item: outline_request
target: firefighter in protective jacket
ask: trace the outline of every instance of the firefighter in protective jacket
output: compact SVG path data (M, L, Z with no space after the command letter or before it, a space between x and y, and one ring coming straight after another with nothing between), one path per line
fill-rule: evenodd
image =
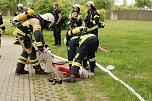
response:
M84 57L87 57L89 59L90 67L90 72L94 73L95 63L95 53L97 50L99 43L99 41L96 35L92 34L84 34L87 32L85 27L79 27L74 29L70 31L69 30L69 35L81 34L79 35L81 35L78 42L79 47L78 48L76 52L76 54L72 62L72 64L70 72L70 77L64 79L65 82L75 82L75 78L78 74L81 64L82 60L83 62Z
M54 18L52 14L50 13L45 13L47 14L35 16L31 17L17 25L17 26L14 33L19 39L21 45L23 49L23 51L17 63L17 67L15 73L18 74L28 74L29 72L25 70L24 71L25 64L29 56L29 58L33 68L35 69L35 73L38 74L45 74L45 72L41 67L36 56L36 51L32 44L32 34L33 34L35 41L36 39L36 44L38 48L39 51L43 52L44 48L43 47L42 41L43 42L42 34L42 30L45 28L49 28L54 22ZM19 15L15 18L13 19L17 20L21 20L27 17L27 15L21 14L23 15Z
M70 36L67 31L66 37L66 41L68 42L64 43L68 46L68 55L69 67L71 68L72 63L74 56L75 56L78 45L77 42L78 44L77 40L78 41L79 36ZM79 4L75 4L73 7L72 13L69 15L69 27L70 29L74 29L74 28L82 26L82 17L80 11L80 5Z
M99 27L101 23L100 20L100 16L97 11L95 7L94 8L94 4L93 1L88 1L87 4L88 11L87 12L87 16L84 21L85 23L85 27L89 28L87 29L90 30L90 33L95 34L98 38L98 27Z
M94 5L94 2L92 1L88 1L87 4L88 11L87 12L87 16L84 21L85 23L85 25L88 29L88 33L91 33L97 36L98 38L98 29L100 28L104 28L104 24L100 21L100 13L99 15ZM87 69L88 68L87 65L87 60L89 60L85 57L83 61L83 67Z

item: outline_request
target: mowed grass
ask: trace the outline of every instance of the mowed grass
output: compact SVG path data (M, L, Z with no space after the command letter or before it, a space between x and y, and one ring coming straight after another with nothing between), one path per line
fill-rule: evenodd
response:
M118 20L110 21L112 20L108 20L104 22L106 26L104 29L100 29L99 33L100 47L106 48L110 52L103 52L99 50L98 51L96 55L97 62L104 66L105 67L109 65L113 65L116 67L112 72L118 77L124 81L132 87L147 101L152 101L152 68L151 64L152 60L152 26L152 21L136 21ZM77 100L78 101L133 101L138 101L138 99L133 95L123 86L121 84L114 80L108 75L99 69L97 67L95 71L95 76L89 79L81 80L74 84L67 84L69 91L74 94ZM52 46L52 45L54 41L52 31L46 31L45 29L44 34L46 42L50 47L53 53L66 58L67 56L66 46L62 43L62 47L56 47ZM9 22L8 21L8 17L4 17L4 18L6 22L5 24L7 28L6 33L7 35L11 35L14 28L10 26ZM62 42L65 36L66 30L62 30Z

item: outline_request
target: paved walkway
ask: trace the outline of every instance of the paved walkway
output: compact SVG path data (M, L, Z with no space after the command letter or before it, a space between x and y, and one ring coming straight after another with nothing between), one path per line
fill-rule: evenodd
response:
M2 46L0 50L0 53L2 57L0 59L0 101L74 101L74 98L73 94L72 94L67 91L67 87L64 83L61 85L51 85L51 84L48 80L49 77L53 75L52 74L46 75L36 75L34 73L32 77L32 73L33 69L32 70L30 66L26 65L26 70L29 70L30 74L28 75L15 75L16 63L19 56L22 50L20 46L19 45L15 45L12 43L16 40L11 37L7 37L3 36L2 41Z
M7 38L3 36L2 39L2 46L0 50L0 54L3 56L0 59L0 101L35 101L33 85L32 78L32 74L30 69L29 72L30 70L30 74L28 75L16 75L14 74L16 67L16 63L19 56L21 52L21 47L18 45L13 45L13 43L15 40L15 39L7 37ZM26 67L25 69L28 70L29 68Z

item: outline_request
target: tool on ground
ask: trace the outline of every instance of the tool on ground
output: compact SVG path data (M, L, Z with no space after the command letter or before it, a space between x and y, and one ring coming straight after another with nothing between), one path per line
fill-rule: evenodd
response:
M52 85L58 84L62 84L62 79L54 77L50 77L49 79L49 83L50 81Z

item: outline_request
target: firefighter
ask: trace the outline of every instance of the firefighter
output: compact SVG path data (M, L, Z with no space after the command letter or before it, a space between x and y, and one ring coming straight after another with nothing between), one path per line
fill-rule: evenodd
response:
M55 40L54 45L56 45L60 46L61 44L61 25L62 21L61 23L62 17L61 12L58 7L58 3L54 2L53 5L53 9L54 7L53 13L55 21L53 26L53 30L54 40L54 42Z
M1 47L1 34L4 34L5 32L5 25L4 27L3 22L2 11L0 14L0 30L1 28L0 33L0 49ZM1 54L0 56L1 58Z
M90 67L90 72L93 73L94 73L95 63L96 63L95 60L95 53L97 50L99 43L99 41L96 35L92 34L84 34L87 32L85 27L79 27L74 29L70 31L69 30L69 34L76 34L78 33L82 35L80 36L78 44L79 46L76 52L76 54L73 60L70 72L70 77L64 79L65 82L74 82L76 81L75 78L78 74L81 64L85 56L86 57L89 59Z
M69 23L69 28L72 29L74 29L76 27L82 26L82 16L80 12L80 5L78 4L76 4L72 7L73 9L68 18L69 20L68 25Z
M30 63L31 61L32 66L35 70L35 73L38 74L45 74L45 72L41 67L36 56L36 51L32 44L32 33L36 41L36 45L37 45L39 51L43 52L44 48L43 47L42 41L43 42L42 34L42 30L45 28L49 28L54 22L54 18L52 14L51 13L47 13L43 15L39 15L31 17L24 21L19 25L16 28L14 34L16 34L19 39L21 45L23 49L23 51L17 63L17 67L15 73L18 74L28 74L29 72L25 70L24 71L25 64L27 60L28 56L30 59ZM13 18L16 20L16 19L21 20L24 18L25 18L32 13L31 10L27 16L26 14L28 13L23 13L22 15L18 15L17 18Z
M14 14L14 16L16 16L20 14L25 12L23 4L18 4L17 6L17 10ZM20 44L19 42L19 40L16 36L14 44L17 44L15 45Z
M91 33L97 36L98 38L98 29L100 28L104 28L104 24L100 21L100 13L99 15L94 5L94 2L92 1L88 1L87 4L88 11L87 12L87 16L84 21L85 23L85 27L89 28L88 29L88 33ZM88 69L87 64L88 59L85 57L83 61L83 67L87 69Z
M95 34L98 38L98 26L100 22L99 19L100 16L97 11L95 7L94 8L94 4L93 1L88 1L87 4L88 12L87 10L87 15L84 21L85 23L85 27L87 27L89 31L90 30L91 30L90 33Z
M72 63L74 56L75 56L78 45L78 40L79 36L69 36L67 31L66 38L66 42L65 43L68 47L68 55L69 67L71 68ZM80 5L79 4L75 4L73 7L73 9L70 15L69 16L69 29L74 29L74 28L82 26L82 16L80 12Z

